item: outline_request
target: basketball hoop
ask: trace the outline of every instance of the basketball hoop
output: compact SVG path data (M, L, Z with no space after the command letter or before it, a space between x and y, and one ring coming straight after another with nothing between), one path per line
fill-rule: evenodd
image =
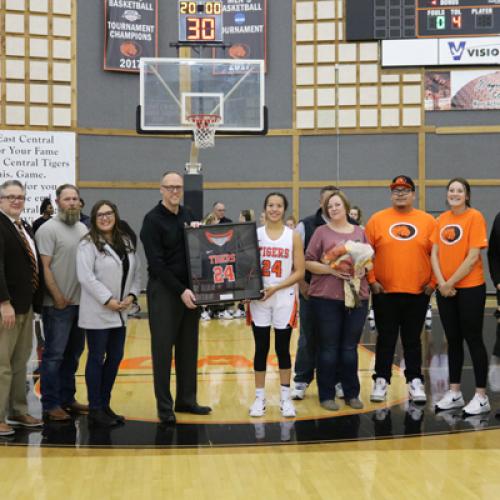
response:
M186 119L192 126L195 145L198 149L202 149L214 147L215 141L215 133L221 121L221 116L214 114L193 114L186 117Z

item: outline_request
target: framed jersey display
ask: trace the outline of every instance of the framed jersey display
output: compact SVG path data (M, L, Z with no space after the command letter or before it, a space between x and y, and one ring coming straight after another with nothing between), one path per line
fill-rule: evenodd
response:
M261 291L263 287L260 266L260 261L255 222L232 224L219 224L185 229L185 235L187 252L190 286L196 297L196 303L200 305L213 304L250 299L259 299L262 295Z

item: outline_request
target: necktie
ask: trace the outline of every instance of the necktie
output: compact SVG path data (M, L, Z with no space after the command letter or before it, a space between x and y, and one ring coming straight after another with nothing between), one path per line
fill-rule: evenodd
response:
M19 234L21 238L28 253L31 262L32 272L32 282L34 291L38 290L39 284L39 278L37 270L37 261L35 256L23 230L21 219L17 219L15 223L18 229Z

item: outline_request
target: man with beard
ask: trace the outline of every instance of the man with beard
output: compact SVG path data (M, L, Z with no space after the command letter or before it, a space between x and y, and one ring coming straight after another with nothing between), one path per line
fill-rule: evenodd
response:
M78 187L70 184L63 184L56 189L56 201L58 208L58 214L42 226L36 233L36 240L41 256L45 277L46 291L44 299L43 318L45 333L45 347L42 358L41 371L41 382L42 404L45 418L54 421L62 421L70 419L69 411L75 413L87 413L88 407L75 401L75 375L80 357L84 348L84 333L77 327L80 292L80 287L76 273L76 254L78 245L81 239L89 230L80 221L80 200Z

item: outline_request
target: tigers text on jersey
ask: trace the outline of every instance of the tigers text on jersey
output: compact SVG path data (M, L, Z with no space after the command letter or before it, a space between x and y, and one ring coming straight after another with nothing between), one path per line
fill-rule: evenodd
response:
M293 266L293 231L289 228L284 226L282 235L276 240L272 240L267 234L265 226L257 228L257 233L260 256L261 270L264 287L267 287L278 284L290 276Z

